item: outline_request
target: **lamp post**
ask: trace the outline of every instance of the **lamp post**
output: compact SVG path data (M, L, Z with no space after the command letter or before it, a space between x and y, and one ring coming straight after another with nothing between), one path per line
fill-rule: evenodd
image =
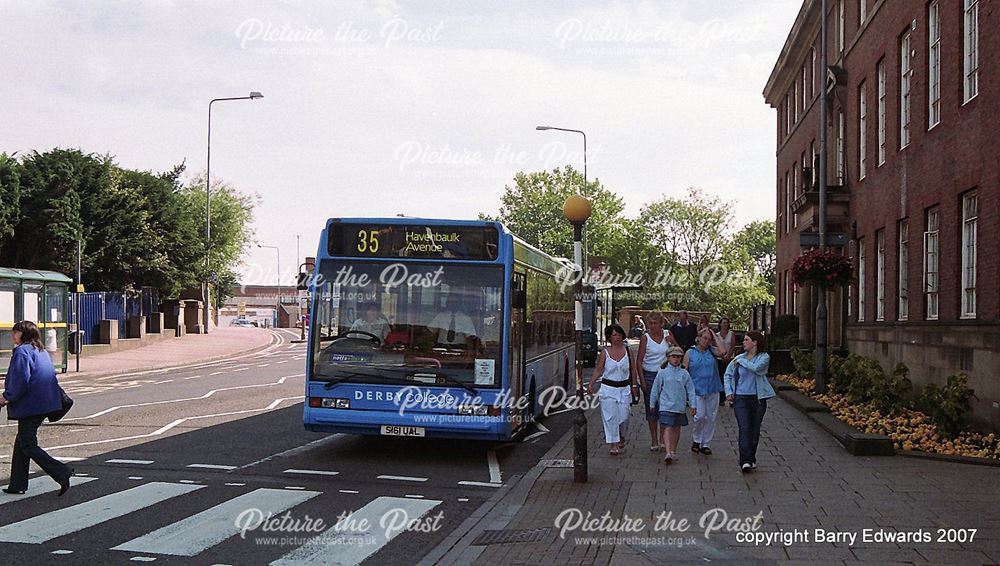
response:
M277 296L275 316L275 328L279 327L280 321L281 295L281 281L280 258L280 248L276 246L257 244L258 248L264 248L275 249L277 256L277 263L278 277Z
M208 129L206 175L206 216L205 239L205 279L202 284L202 293L204 310L203 317L204 333L208 334L210 325L210 262L209 258L211 246L210 242L211 232L210 207L211 200L210 179L211 133L211 118L212 104L217 101L254 100L264 97L259 91L253 91L244 97L232 97L212 99L209 104L208 113Z
M577 393L577 407L574 422L574 482L585 483L587 479L587 419L583 409L584 399L582 343L584 329L583 312L583 277L584 271L582 241L582 230L592 211L592 206L589 200L580 195L573 195L565 200L563 207L564 217L573 225L574 239L574 260L578 273L574 284L575 304L575 370Z
M820 145L819 182L819 212L818 216L819 248L825 251L827 243L827 174L827 106L828 82L825 75L819 101L820 125ZM818 303L816 313L815 384L817 393L825 393L827 388L826 380L827 366L827 317L826 290L823 285L816 285ZM827 0L821 0L821 16L820 53L822 69L828 74L827 49Z

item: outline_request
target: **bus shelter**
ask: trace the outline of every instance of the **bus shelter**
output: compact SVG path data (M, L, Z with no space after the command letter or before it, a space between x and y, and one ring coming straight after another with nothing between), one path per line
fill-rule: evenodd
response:
M68 336L69 290L72 279L58 272L4 268L0 267L0 375L5 375L12 355L13 343L11 329L17 322L25 320L35 322L39 328L43 345L50 355L56 368L65 372L68 366Z

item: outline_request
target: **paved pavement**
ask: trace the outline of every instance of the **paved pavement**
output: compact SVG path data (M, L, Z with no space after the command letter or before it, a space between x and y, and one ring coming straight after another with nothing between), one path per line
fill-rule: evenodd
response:
M712 456L691 454L690 427L684 427L679 448L680 460L667 467L649 448L648 432L639 411L633 410L626 454L615 457L607 455L597 410L588 413L589 483L575 484L571 468L547 467L545 461L498 493L427 557L422 564L698 564L713 563L742 564L996 564L1000 559L1000 468L901 457L853 457L832 438L782 399L769 401L755 473L744 475L737 469L735 421L731 409L720 408ZM545 456L550 459L572 459L572 431ZM729 530L753 528L755 515L761 518L750 536L775 537L762 543L741 542L746 535ZM862 540L866 532L871 537L899 536L926 537L927 542ZM518 543L485 544L489 535L513 537ZM632 524L610 525L612 519L632 519ZM706 525L721 524L719 529L705 536ZM604 527L598 520L609 512ZM848 537L831 543L830 536Z
M60 377L84 378L151 370L226 359L261 349L271 344L274 339L268 330L253 328L220 327L205 335L188 334L184 336L166 339L135 349L80 358L80 372L75 371L75 356L70 356L69 363L70 371ZM279 329L275 333L287 342L298 338L298 333Z

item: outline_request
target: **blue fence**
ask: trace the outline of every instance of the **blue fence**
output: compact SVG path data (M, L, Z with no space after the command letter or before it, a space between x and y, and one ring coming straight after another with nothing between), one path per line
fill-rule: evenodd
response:
M79 294L80 306L80 319L79 328L85 332L83 344L96 344L98 340L99 321L104 320L117 320L119 328L119 338L125 338L128 318L134 316L148 316L159 309L159 298L156 289L145 289L141 291L124 293L120 292L95 292ZM76 323L76 295L70 294L70 321ZM147 331L150 323L147 319Z

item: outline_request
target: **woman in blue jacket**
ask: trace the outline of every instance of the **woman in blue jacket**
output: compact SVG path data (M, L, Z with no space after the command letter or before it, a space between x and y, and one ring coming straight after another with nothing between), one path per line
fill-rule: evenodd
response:
M734 358L727 368L724 377L724 384L727 401L732 402L739 430L739 460L741 471L747 473L756 468L756 453L759 441L762 420L767 408L767 399L776 395L766 376L769 364L769 355L765 352L766 344L764 336L758 332L752 331L746 333L743 343L744 352Z
M50 356L42 347L39 329L32 321L21 321L12 328L14 347L5 381L5 388L0 399L0 406L7 406L8 419L18 421L18 430L15 440L8 488L1 490L8 494L24 494L28 488L29 459L33 461L60 485L60 497L68 490L73 470L65 464L53 458L37 444L37 430L48 415L62 408L61 395Z

